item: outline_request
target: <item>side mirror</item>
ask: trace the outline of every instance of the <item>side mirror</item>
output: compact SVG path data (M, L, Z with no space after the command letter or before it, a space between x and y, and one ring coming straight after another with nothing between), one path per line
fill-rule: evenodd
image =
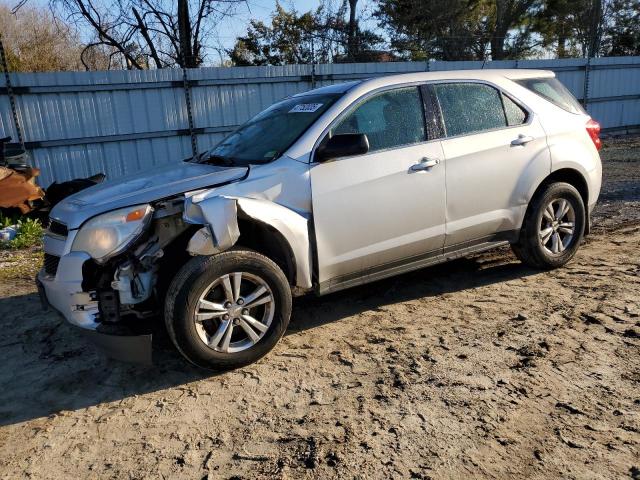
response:
M342 157L366 154L369 150L369 142L366 134L342 134L340 135L335 135L327 141L322 143L317 149L314 161L321 162Z

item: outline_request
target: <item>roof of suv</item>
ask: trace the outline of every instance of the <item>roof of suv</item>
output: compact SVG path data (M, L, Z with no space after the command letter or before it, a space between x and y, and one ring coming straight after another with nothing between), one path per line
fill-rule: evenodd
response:
M355 86L373 83L378 85L383 84L390 85L411 82L415 82L439 80L481 80L494 81L506 78L510 80L520 80L530 78L548 78L556 76L552 71L544 70L518 69L487 69L477 70L451 70L431 72L419 72L383 75L373 77L363 80L352 81L341 83L319 88L299 94L297 95L304 95L320 93L345 93Z

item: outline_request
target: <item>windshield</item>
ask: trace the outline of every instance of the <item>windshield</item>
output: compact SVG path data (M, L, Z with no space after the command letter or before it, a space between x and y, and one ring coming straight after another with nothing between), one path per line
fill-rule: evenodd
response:
M225 165L244 166L251 164L261 164L271 162L285 152L342 94L330 93L298 96L289 98L277 103L255 116L212 149L199 157L196 161L200 163L216 163Z

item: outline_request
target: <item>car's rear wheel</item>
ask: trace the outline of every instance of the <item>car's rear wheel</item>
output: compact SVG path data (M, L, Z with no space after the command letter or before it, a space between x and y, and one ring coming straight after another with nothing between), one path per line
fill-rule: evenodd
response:
M550 184L536 195L532 201L527 211L520 234L519 241L511 247L518 258L526 264L538 268L557 268L567 263L577 252L584 234L586 215L585 208L581 195L572 185L562 182Z
M168 290L165 309L165 322L171 339L181 353L191 362L201 367L218 370L234 368L254 362L270 351L285 332L291 314L291 291L285 275L275 263L263 255L249 250L234 250L209 257L200 256L192 259L179 271Z

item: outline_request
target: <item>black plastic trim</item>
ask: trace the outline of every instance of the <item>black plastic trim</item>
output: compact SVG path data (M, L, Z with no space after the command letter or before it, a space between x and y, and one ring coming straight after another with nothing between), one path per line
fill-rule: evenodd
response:
M389 277L456 259L471 254L481 252L502 246L516 241L519 235L519 230L508 230L462 243L446 247L422 254L409 257L373 267L360 271L333 278L319 284L316 289L317 295L322 295Z

